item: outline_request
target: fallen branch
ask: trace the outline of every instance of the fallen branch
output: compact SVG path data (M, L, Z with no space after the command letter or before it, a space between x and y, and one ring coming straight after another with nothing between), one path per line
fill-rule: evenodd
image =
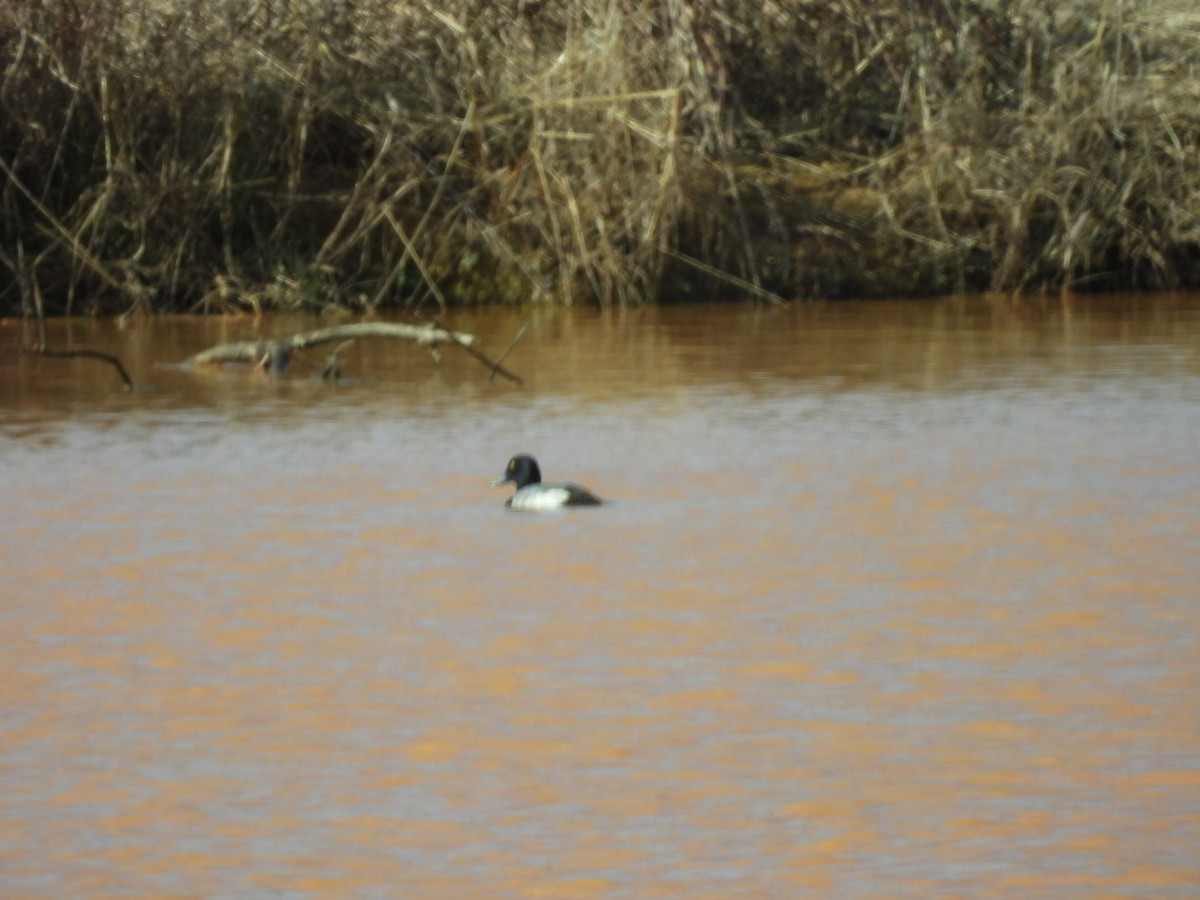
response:
M341 368L338 359L339 354L345 349L354 343L354 339L347 339L338 345L329 356L320 373L322 380L336 382L342 377Z
M412 325L393 323L358 323L331 327L275 340L243 341L220 344L192 356L185 361L186 366L200 366L239 362L248 363L281 375L286 369L294 352L301 349L331 342L342 342L363 338L382 338L407 340L433 348L442 343L456 344L484 364L517 383L524 383L521 378L499 367L473 346L475 339L473 335L444 328L434 324Z
M505 350L495 362L488 376L488 382L491 383L494 379L494 377L502 368L501 364L521 339L530 326L532 319L528 319L519 330L516 335Z
M502 358L494 362L471 345L469 341L465 343L453 338L465 351L489 368L489 383L493 381L496 374L500 374L520 385L524 384L523 379L504 368L501 364ZM435 317L428 317L434 326L446 330L444 325ZM511 349L511 344L509 350L505 350L505 357ZM457 333L447 331L452 335Z
M41 347L37 348L21 348L20 352L25 354L59 358L92 358L102 360L114 366L124 383L126 390L132 390L134 384L120 360L114 355L90 349L54 350Z
M18 241L16 262L0 252L0 258L13 272L18 284L22 298L22 307L26 310L32 309L35 315L38 331L38 339L35 346L18 348L18 353L57 358L95 358L111 364L119 374L127 391L132 390L134 383L118 357L101 351L86 349L52 350L48 347L43 300L36 274L36 264L32 267L26 266L23 244ZM0 165L19 189L28 193L12 174L1 158ZM39 206L37 199L30 195L30 199Z

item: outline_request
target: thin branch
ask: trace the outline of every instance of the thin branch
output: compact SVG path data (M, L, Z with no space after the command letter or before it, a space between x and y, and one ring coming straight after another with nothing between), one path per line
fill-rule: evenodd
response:
M495 374L499 374L519 385L524 385L524 379L504 368L499 361L493 362L484 354L468 344L462 344L455 338L451 338L457 343L469 354L485 365L489 367L489 382L493 380ZM452 335L458 334L448 330L436 317L428 316L427 319L434 325Z
M23 183L2 157L0 157L0 166L11 182L46 220L53 233L57 234L82 261L90 268L111 288L120 288L121 284L104 266L30 190Z
M120 360L114 355L90 349L54 350L43 348L21 348L19 352L30 355L61 358L92 358L101 360L110 364L115 368L122 379L127 390L132 390L135 385Z
M410 239L406 234L403 228L390 209L385 211L385 217L405 247L406 256L412 259L430 290L438 301L439 308L443 313L447 307L445 299L426 267L422 259Z
M521 339L532 323L532 319L528 319L522 326L508 346L496 361L494 366L489 373L488 382L491 383L501 364Z
M666 255L693 267L713 277L758 296L773 304L784 305L788 302L782 297L759 286L726 272L720 270L710 265L683 253L664 246L662 250Z

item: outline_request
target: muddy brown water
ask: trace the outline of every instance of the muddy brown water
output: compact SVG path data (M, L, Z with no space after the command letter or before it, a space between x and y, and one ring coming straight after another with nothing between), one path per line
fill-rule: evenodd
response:
M411 344L362 342L342 354L348 378L335 388L313 379L314 353L281 381L233 370L190 372L173 364L214 342L313 327L301 319L51 323L53 343L117 351L140 386L128 394L101 363L0 354L0 893L4 896L394 897L1197 897L1200 877L1200 296L1140 296L1016 302L985 298L831 305L540 312L507 363L528 385L487 384L483 367L448 348L439 364ZM612 502L595 510L512 514L489 483L519 450L537 453L548 478L575 478ZM454 319L498 354L529 314L489 311ZM5 349L29 332L11 320L0 325Z

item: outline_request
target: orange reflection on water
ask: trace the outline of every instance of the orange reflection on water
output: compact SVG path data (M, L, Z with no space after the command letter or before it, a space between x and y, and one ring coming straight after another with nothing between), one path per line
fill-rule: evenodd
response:
M1200 887L1199 578L1194 373L1160 366L1195 352L1195 332L1113 311L1067 328L981 310L908 304L899 312L802 309L770 316L738 310L655 312L625 324L568 313L569 329L544 316L517 368L538 376L526 392L485 394L464 365L417 384L366 381L330 392L302 383L201 382L180 408L135 394L116 423L66 409L42 437L5 435L0 626L0 882L6 896L219 895L593 897L872 896L1187 896ZM489 482L510 452L536 448L552 475L580 479L614 502L598 509L545 517L507 513ZM490 328L507 335L522 323L499 316ZM368 348L360 361L387 366L382 349ZM24 393L11 407L26 417L36 403Z

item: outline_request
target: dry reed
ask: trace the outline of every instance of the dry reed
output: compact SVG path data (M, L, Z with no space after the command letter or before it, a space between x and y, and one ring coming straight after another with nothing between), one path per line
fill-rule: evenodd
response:
M712 0L571 0L561 3L477 0L10 0L0 12L0 260L12 277L0 293L0 310L70 312L353 308L523 301L610 304L745 295L773 298L819 295L1200 285L1194 261L1200 242L1200 15L1189 0L975 0Z

